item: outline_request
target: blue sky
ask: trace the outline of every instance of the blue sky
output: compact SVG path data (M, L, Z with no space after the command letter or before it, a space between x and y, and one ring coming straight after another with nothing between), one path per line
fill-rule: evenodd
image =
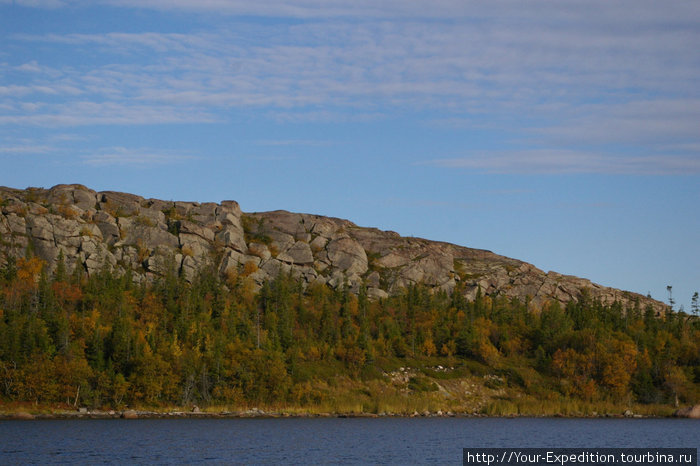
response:
M238 200L245 212L281 209L347 218L362 225L489 250L533 263L536 267L589 278L595 282L667 299L666 286L672 284L676 301L688 309L692 293L700 288L700 7L699 1L619 0L493 1L337 0L249 1L199 0L0 0L0 185L20 188L78 182L97 190L120 190L163 199L205 201Z

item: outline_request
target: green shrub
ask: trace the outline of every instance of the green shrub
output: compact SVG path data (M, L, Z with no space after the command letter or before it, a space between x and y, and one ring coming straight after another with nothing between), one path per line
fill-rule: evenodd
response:
M437 391L438 387L436 383L431 381L424 377L420 376L414 376L409 379L408 386L410 390L424 392Z

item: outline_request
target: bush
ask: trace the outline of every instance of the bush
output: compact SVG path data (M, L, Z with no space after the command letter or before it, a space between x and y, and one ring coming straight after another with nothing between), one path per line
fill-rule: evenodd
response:
M408 385L409 389L415 391L426 392L437 391L438 387L436 383L431 381L424 377L420 376L414 376L409 379Z

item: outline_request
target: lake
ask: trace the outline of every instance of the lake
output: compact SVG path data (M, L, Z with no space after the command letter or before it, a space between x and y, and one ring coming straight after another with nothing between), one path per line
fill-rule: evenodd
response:
M174 463L269 464L462 464L462 448L491 447L642 447L700 447L700 421L683 419L601 419L483 418L311 418L257 418L253 419L175 419L0 421L0 464L170 464Z

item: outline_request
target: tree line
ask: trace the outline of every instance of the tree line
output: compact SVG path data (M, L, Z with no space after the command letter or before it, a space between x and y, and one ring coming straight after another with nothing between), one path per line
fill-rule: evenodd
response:
M369 300L363 287L356 295L345 287L305 286L291 275L282 274L256 290L244 267L222 279L213 267L203 268L190 284L173 271L153 280L139 280L129 272L119 273L106 269L89 276L78 265L69 272L61 257L53 273L36 256L11 260L0 270L0 398L5 400L105 407L211 404L244 406L259 405L308 405L320 402L324 395L316 383L342 376L357 380L382 379L386 361L404 361L405 365L425 361L503 376L508 383L533 396L593 400L634 401L640 403L697 403L700 399L700 324L697 318L679 311L658 317L651 308L601 304L583 292L578 301L562 306L556 300L535 308L530 302L478 293L473 301L466 301L459 286L451 295L416 284L387 299Z

